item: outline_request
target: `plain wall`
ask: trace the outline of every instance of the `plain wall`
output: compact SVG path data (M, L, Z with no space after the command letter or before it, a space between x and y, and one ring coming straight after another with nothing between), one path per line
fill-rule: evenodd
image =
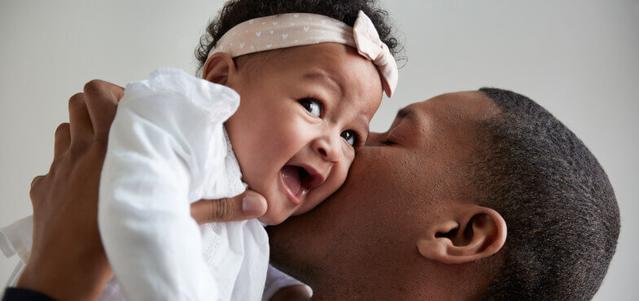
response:
M444 92L478 89L483 86L507 88L529 96L550 110L582 139L604 166L616 191L622 218L622 230L617 253L596 300L638 300L639 258L639 207L637 203L639 172L639 103L635 95L639 84L639 0L510 1L500 0L432 0L392 1L382 1L390 11L406 49L408 60L401 70L398 94L391 100L386 100L372 124L373 130L384 130L390 123L397 109L414 101L423 100ZM85 82L96 77L121 84L143 78L156 67L169 66L195 71L193 50L208 21L222 5L222 1L176 1L2 0L0 4L0 131L2 140L0 151L0 227L31 213L28 195L29 182L36 175L46 173L52 157L53 131L58 124L67 120L67 102L69 97L80 90ZM6 281L17 260L0 258L0 284Z

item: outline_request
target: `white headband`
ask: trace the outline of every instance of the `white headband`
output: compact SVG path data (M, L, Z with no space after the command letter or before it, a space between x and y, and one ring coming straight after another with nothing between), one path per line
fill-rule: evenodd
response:
M281 14L253 19L240 23L225 33L217 43L215 49L209 53L207 61L204 65L204 71L209 59L214 53L221 52L227 53L233 57L237 57L242 55L284 48L330 42L344 44L357 49L360 55L373 62L378 70L382 80L384 90L387 96L391 96L396 88L398 79L398 71L396 63L386 44L382 42L372 22L366 14L360 11L353 28L340 21L323 15L302 13Z

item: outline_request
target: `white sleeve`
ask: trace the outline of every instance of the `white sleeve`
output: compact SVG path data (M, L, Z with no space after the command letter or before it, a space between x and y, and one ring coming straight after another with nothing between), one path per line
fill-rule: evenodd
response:
M30 254L32 243L33 216L31 215L17 221L10 225L2 228L0 228L0 249L6 258L10 258L14 255L17 254L22 262L27 263Z
M312 289L307 285L294 278L270 265L269 265L266 278L266 283L264 288L264 292L262 296L262 301L266 301L270 300L273 296L277 292L281 289L289 286L298 285L303 285L307 290L310 296L314 295Z
M33 225L33 216L31 215L17 221L6 227L0 228L0 249L6 258L10 258L17 254L20 259L10 276L6 284L6 287L11 287L16 285L17 281L29 259L32 245Z
M106 252L115 274L128 300L216 300L219 290L210 273L202 254L201 232L190 214L191 188L194 180L203 175L202 164L211 153L210 149L224 142L222 123L237 109L239 98L232 90L197 79L181 71L165 70L152 73L151 79L127 85L124 96L120 103L110 131L108 148L101 177L99 209L99 227Z

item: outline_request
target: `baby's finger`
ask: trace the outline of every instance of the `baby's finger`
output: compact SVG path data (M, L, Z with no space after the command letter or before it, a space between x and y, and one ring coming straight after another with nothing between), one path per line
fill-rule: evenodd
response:
M105 81L97 80L93 80L85 84L84 90L86 97L87 108L90 116L96 138L100 139L107 138L109 129L115 117L117 104L122 97L124 92L123 88L114 84Z
M201 200L191 205L191 216L200 224L212 222L245 220L260 217L266 213L267 207L266 199L258 193L251 191L247 191L235 197L216 200Z

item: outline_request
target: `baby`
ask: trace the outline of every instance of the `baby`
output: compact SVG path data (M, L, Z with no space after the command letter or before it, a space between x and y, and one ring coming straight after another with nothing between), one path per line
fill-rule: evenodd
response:
M352 27L324 15L304 13L288 13L247 20L230 29L218 42L203 67L203 79L198 79L180 71L162 70L156 72L147 80L127 85L111 129L100 189L99 225L107 255L126 296L132 300L259 300L263 292L268 262L268 238L262 224L277 224L289 217L312 209L342 185L357 149L366 139L369 122L380 103L383 89L389 97L396 85L397 69L391 54L368 17L361 11ZM268 200L267 213L258 220L208 224L199 229L190 215L189 203L205 198L213 199L233 196L242 193L246 188L243 182Z
M107 255L126 297L131 300L259 300L262 296L268 264L268 238L262 226L280 223L290 216L304 213L319 204L343 184L357 149L366 140L369 122L380 103L383 90L390 97L397 83L397 66L386 44L382 42L371 20L360 10L353 27L320 13L293 12L248 19L233 25L214 23L218 27L229 26L208 54L199 79L177 70L158 70L147 80L127 85L111 129L100 189L99 225ZM266 197L268 204L267 213L258 220L209 224L199 227L191 217L189 203L205 198L212 199L236 196L248 187ZM240 1L227 2L223 11L244 4L259 5L257 1ZM112 284L103 299L118 299L118 286ZM344 1L335 8L343 9L352 5Z

